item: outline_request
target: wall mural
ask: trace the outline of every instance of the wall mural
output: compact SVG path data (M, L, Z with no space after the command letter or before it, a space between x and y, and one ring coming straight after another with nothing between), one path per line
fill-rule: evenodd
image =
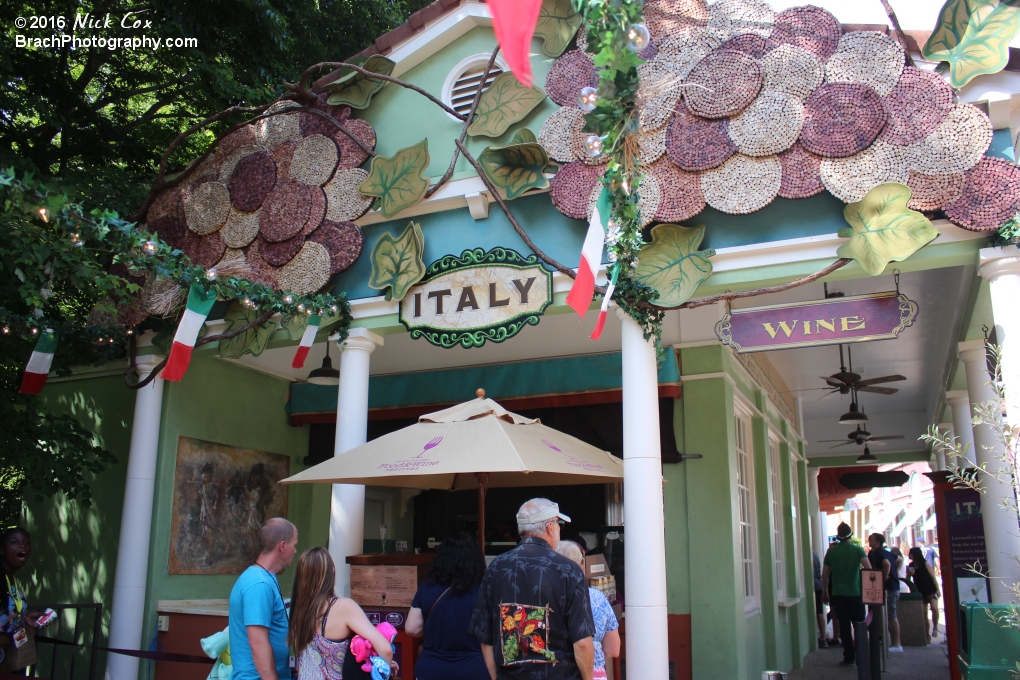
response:
M175 473L169 563L169 574L240 574L258 555L258 531L267 518L287 516L288 488L277 483L290 475L290 460L288 456L205 441L181 436L178 441L177 464Z

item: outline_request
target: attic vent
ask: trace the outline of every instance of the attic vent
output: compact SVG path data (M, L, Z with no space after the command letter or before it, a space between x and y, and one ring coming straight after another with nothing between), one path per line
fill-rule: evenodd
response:
M508 68L503 60L498 58L491 68L483 86L481 81L487 65L490 55L477 55L463 61L455 67L448 77L444 89L444 101L460 114L465 115L470 111L471 105L480 85L483 92L488 89L494 79Z
M485 70L486 63L469 69L456 79L451 92L451 105L458 113L465 114L469 112L473 100ZM496 76L500 75L503 71L498 65L494 64L490 70L482 91L487 90Z

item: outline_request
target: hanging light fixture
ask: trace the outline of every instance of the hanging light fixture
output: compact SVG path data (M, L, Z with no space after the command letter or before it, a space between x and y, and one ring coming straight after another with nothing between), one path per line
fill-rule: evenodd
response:
M864 453L856 459L856 464L860 464L864 465L871 464L876 464L880 461L871 453L869 447L865 444Z
M321 367L312 370L307 377L307 382L313 384L335 386L339 385L339 380L340 374L338 369L333 368L329 352L330 343L328 340L326 344L327 348Z
M857 393L855 389L849 411L841 416L838 421L840 425L854 425L867 423L869 419L863 411L859 409L857 401Z

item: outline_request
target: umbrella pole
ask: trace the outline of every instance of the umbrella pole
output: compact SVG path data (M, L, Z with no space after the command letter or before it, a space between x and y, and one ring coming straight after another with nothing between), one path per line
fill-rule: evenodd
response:
M483 557L485 554L485 503L489 473L475 473L478 480L478 539Z

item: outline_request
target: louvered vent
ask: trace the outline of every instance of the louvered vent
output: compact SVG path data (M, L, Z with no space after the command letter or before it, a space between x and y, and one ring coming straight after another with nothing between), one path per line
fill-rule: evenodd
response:
M483 62L468 67L456 80L451 90L450 105L459 113L465 115L470 111L471 105L482 78L487 62ZM489 73L483 88L483 92L488 89L495 77L503 72L499 65L494 63Z

